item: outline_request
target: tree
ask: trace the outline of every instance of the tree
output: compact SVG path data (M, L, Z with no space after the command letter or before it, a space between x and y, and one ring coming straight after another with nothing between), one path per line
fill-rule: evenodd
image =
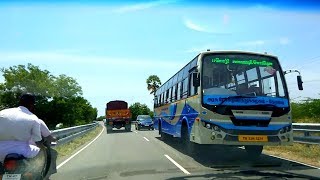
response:
M28 92L33 93L37 95L48 96L52 96L54 91L53 80L54 76L51 75L49 71L45 70L41 70L38 66L35 66L29 63L26 67L25 65L20 65L7 68L8 69L2 68L1 70L3 74L5 81L4 87L5 85L4 91L19 92Z
M82 95L82 89L74 78L66 76L67 75L63 74L56 77L54 79L54 95L60 97L74 97Z
M4 83L0 83L0 110L7 108L14 107L18 105L20 95L25 92L30 92L36 95L36 110L35 114L40 118L44 120L50 129L53 129L58 123L63 123L66 127L90 123L97 118L97 109L92 107L88 101L82 97L82 91L81 87L74 78L69 77L63 74L56 77L50 74L50 72L46 70L42 70L37 66L30 64L26 66L22 65L14 66L7 68L2 68L1 71L4 77Z
M97 121L101 121L107 117L103 116L99 116L97 119Z
M160 78L156 75L150 75L146 81L147 85L147 88L149 92L150 90L150 94L155 94L156 90L160 87L161 83Z
M142 104L138 102L135 103L131 105L130 106L129 108L132 114L132 120L136 120L137 116L140 115L150 115L152 113L150 109L148 108L146 104Z

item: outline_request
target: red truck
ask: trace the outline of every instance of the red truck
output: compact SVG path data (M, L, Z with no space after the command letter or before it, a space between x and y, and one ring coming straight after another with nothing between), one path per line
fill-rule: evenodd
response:
M111 101L106 104L106 119L105 123L107 130L108 134L110 132L112 132L113 128L115 128L119 129L123 127L125 127L126 132L127 131L131 131L131 118L132 116L129 108L128 107L128 103L124 101L118 100L114 100L116 101Z

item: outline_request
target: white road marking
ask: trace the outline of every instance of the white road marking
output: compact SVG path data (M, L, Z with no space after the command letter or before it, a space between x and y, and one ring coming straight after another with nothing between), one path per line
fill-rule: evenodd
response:
M68 162L77 155L89 146L95 141L99 138L105 129L104 125L103 128L99 135L88 144L77 152L67 159L57 166L57 169L61 168L62 166Z
M134 133L139 133L136 131L134 131Z
M176 166L183 172L188 175L192 174L185 169L179 164L175 161L169 156L165 154L164 156L168 159Z
M148 141L150 140L145 137L142 137L147 141Z
M280 159L292 162L304 165L305 166L311 167L316 169L320 169L319 167L314 166L303 163L298 161L287 159L285 158L272 155L265 154L265 155Z
M285 158L273 155L271 155L263 153L264 155L280 159L296 163L306 166L313 168L318 169L320 170L320 167L313 166L308 164L306 164L302 162L297 161ZM238 147L241 149L246 149L243 147Z

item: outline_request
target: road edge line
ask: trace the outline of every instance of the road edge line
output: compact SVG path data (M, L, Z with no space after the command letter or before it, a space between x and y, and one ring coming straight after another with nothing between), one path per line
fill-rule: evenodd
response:
M318 167L311 165L298 161L290 159L289 159L282 157L278 156L265 153L261 153L264 155L280 159L285 160L287 161L296 163L306 166L320 170L320 167ZM241 149L246 149L243 147L238 147Z
M57 169L61 168L62 166L68 162L77 155L85 149L99 138L104 131L105 129L104 125L103 128L97 137L94 137L96 138L91 141L91 142L81 149L67 159L61 163L57 166Z
M320 167L318 167L311 165L301 162L285 158L277 156L264 153L263 154L265 155L280 159L296 163L301 164L305 166L311 167L316 169L320 170Z
M163 155L168 159L177 167L184 173L188 175L192 174L189 172L179 164L175 161L169 156L167 154Z
M145 137L143 137L145 140L149 142L150 140Z

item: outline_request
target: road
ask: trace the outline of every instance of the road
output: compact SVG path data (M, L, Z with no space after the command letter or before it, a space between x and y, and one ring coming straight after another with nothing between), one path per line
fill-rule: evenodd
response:
M317 179L320 175L320 170L300 164L264 155L258 160L254 162L247 160L246 152L242 149L234 147L218 146L210 146L202 147L196 155L192 156L186 155L178 140L172 139L164 142L160 140L157 131L138 131L126 132L123 130L115 130L110 135L104 130L100 136L92 143L58 169L58 173L50 178L55 180L68 179L88 179L92 180L109 179L135 179L139 180L144 179L166 179L170 180L181 179L277 179Z

